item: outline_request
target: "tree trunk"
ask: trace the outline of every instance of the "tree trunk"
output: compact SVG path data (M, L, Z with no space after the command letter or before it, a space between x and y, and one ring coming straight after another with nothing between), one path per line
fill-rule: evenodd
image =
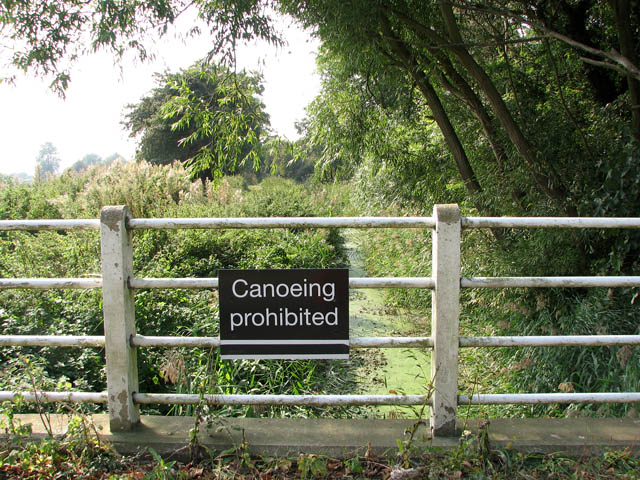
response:
M577 209L569 203L568 194L561 180L550 166L547 173L543 173L543 168L538 160L530 144L513 118L509 110L493 82L483 69L475 60L465 47L450 3L446 0L440 0L441 10L448 34L451 41L450 49L456 56L462 65L474 79L485 95L502 127L520 155L528 165L537 185L546 195L552 199L570 216L577 216Z
M475 194L483 192L462 145L436 92L425 73L421 70L406 45L393 32L387 18L383 16L381 22L384 36L384 40L396 57L401 60L426 100L436 122L441 131L467 189L468 193Z
M621 54L626 57L635 65L637 64L637 58L634 46L634 38L629 20L631 13L630 0L608 0L614 12ZM635 139L640 142L640 82L629 73L627 80L630 98L632 119L632 132Z
M453 89L452 92L460 97L469 107L480 123L486 138L488 140L499 168L503 172L506 155L504 150L500 144L494 127L484 105L481 100L464 78L456 71L454 66L446 56L442 56L437 59L443 68L445 73L451 80ZM447 79L443 77L443 83L446 89Z

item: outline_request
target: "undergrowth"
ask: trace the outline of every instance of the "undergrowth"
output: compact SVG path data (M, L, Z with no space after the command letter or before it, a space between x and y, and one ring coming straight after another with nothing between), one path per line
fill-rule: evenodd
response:
M460 336L583 335L637 335L640 331L640 314L637 289L556 289L463 289L461 293ZM603 347L460 348L459 393L635 392L640 378L640 348L632 346ZM608 261L597 261L598 255L592 251L590 257L575 245L590 245L594 250L599 242L623 241L628 236L616 237L614 232L609 235L575 231L536 229L498 232L502 243L496 241L491 232L483 230L464 230L462 248L462 277L609 275L625 275L638 270L638 261L625 255L626 249L611 250ZM368 273L373 276L431 276L431 231L427 229L377 229L361 232L359 243ZM477 406L460 408L461 416L486 414L492 417L585 415L589 416L638 415L634 404L562 404L527 406ZM431 308L431 291L419 289L391 289L386 297L388 305L428 316ZM432 215L429 208L411 210L380 206L366 213L381 215Z
M301 184L282 178L268 178L256 185L248 185L242 177L226 177L217 184L190 182L183 165L155 166L142 162L115 164L108 168L93 168L81 173L68 172L35 185L27 185L0 178L0 218L99 218L101 206L126 204L134 217L328 216L340 214L346 202L338 190L329 186ZM341 236L333 229L285 229L233 230L143 230L134 233L134 273L140 277L216 277L220 268L328 268L344 266L347 261ZM317 394L331 391L346 392L352 383L350 370L340 362L221 361L217 352L204 349L153 349L138 349L140 391L191 393L266 393ZM101 277L99 233L95 231L0 232L0 278ZM102 335L102 296L100 290L7 290L0 292L0 329L4 335ZM62 390L105 391L104 350L99 348L12 347L0 348L0 390ZM218 298L216 290L173 290L136 290L135 301L137 333L145 335L218 336ZM241 407L211 409L210 414L240 416L308 416L317 414L317 408ZM345 416L348 408L322 409L324 415ZM169 407L143 407L147 413L169 413ZM171 407L171 413L190 414L192 407ZM55 412L58 407L51 405L46 408ZM31 372L37 372L36 383Z

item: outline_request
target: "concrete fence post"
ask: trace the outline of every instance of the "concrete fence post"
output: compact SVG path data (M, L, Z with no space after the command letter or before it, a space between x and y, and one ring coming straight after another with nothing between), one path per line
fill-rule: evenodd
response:
M107 206L102 209L100 226L101 236L101 254L103 285L103 308L105 340L108 406L111 431L129 431L139 420L139 411L133 400L133 393L138 390L138 377L136 349L130 345L130 339L135 333L135 314L133 293L128 284L133 269L132 236L125 223L130 215L126 206Z
M459 315L461 224L459 207L454 204L434 206L435 225L432 244L432 274L435 284L432 294L432 327L433 349L431 359L431 374L434 387L430 422L433 436L453 436L456 432L456 424L458 381Z

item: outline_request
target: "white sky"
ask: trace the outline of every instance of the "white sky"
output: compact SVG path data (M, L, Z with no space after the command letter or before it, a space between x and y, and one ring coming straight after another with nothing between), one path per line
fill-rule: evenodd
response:
M91 152L105 157L117 152L128 159L133 158L136 144L121 127L125 105L136 102L155 86L152 73L168 70L174 72L187 67L207 54L209 47L206 35L188 40L187 45L169 34L156 45L156 61L147 63L127 61L115 66L111 54L101 53L82 58L71 71L71 81L65 101L49 90L47 81L27 76L18 77L15 86L0 83L0 173L7 174L23 172L33 176L37 155L43 142L51 142L58 150L62 170ZM265 90L262 97L271 120L272 130L292 140L298 137L293 123L304 118L304 109L320 90L320 80L315 71L315 56L319 43L299 28L288 27L285 34L288 44L280 49L264 44L254 44L238 48L238 70L243 68L262 71L264 78Z

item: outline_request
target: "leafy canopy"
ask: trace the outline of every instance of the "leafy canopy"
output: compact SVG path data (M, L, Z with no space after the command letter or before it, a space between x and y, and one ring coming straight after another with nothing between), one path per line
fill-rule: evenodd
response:
M217 55L233 64L235 56L235 44L237 40L258 37L272 43L280 43L273 29L267 2L251 0L154 0L150 1L132 0L104 0L98 1L66 0L51 2L42 2L27 0L1 0L0 5L0 37L3 43L5 57L2 63L11 63L16 70L50 78L52 88L63 96L71 78L72 65L80 56L102 50L111 51L118 59L131 50L142 60L148 59L154 37L165 35L178 17L189 11L195 11L200 24L207 28L212 39L211 56ZM190 30L189 35L202 34L200 27L196 26ZM15 80L15 73L7 75L3 80Z
M398 85L410 86L410 99L425 122L437 126L467 196L478 211L490 215L499 210L492 206L495 189L521 209L539 205L550 212L575 215L589 212L582 207L602 179L584 176L600 157L612 154L605 145L612 143L597 132L593 140L587 126L593 124L599 108L614 103L626 135L640 141L640 73L637 54L640 44L638 11L631 0L575 0L511 2L492 0L481 2L438 0L360 0L345 2L338 0L195 0L191 2L180 0L82 2L75 0L42 3L4 0L0 12L1 36L16 68L53 77L53 87L63 91L69 81L69 65L81 54L105 48L120 56L131 49L145 59L151 33L165 34L177 18L191 9L213 37L210 58L233 62L236 42L259 38L276 43L280 41L271 21L275 11L287 13L320 36L327 55L343 60L348 81L366 80L367 94L379 87L378 79L394 71ZM206 110L195 108L197 97L187 84L164 111L164 115L173 119L176 128L198 123L195 134L182 137L185 142L196 142L215 129ZM220 163L219 151L204 149L198 159L206 168ZM241 147L231 145L232 162L242 161ZM547 141L547 128L558 141ZM588 165L571 159L589 159ZM230 128L242 131L240 122ZM618 144L613 155L624 149ZM202 33L197 26L190 33Z
M235 171L237 167L258 167L260 162L262 139L269 125L269 120L259 96L262 92L261 78L255 74L231 72L227 67L200 62L187 69L176 73L157 74L157 86L137 104L129 105L124 124L132 137L140 137L136 157L157 164L168 164L179 161L191 167L192 175L210 179L217 176Z

